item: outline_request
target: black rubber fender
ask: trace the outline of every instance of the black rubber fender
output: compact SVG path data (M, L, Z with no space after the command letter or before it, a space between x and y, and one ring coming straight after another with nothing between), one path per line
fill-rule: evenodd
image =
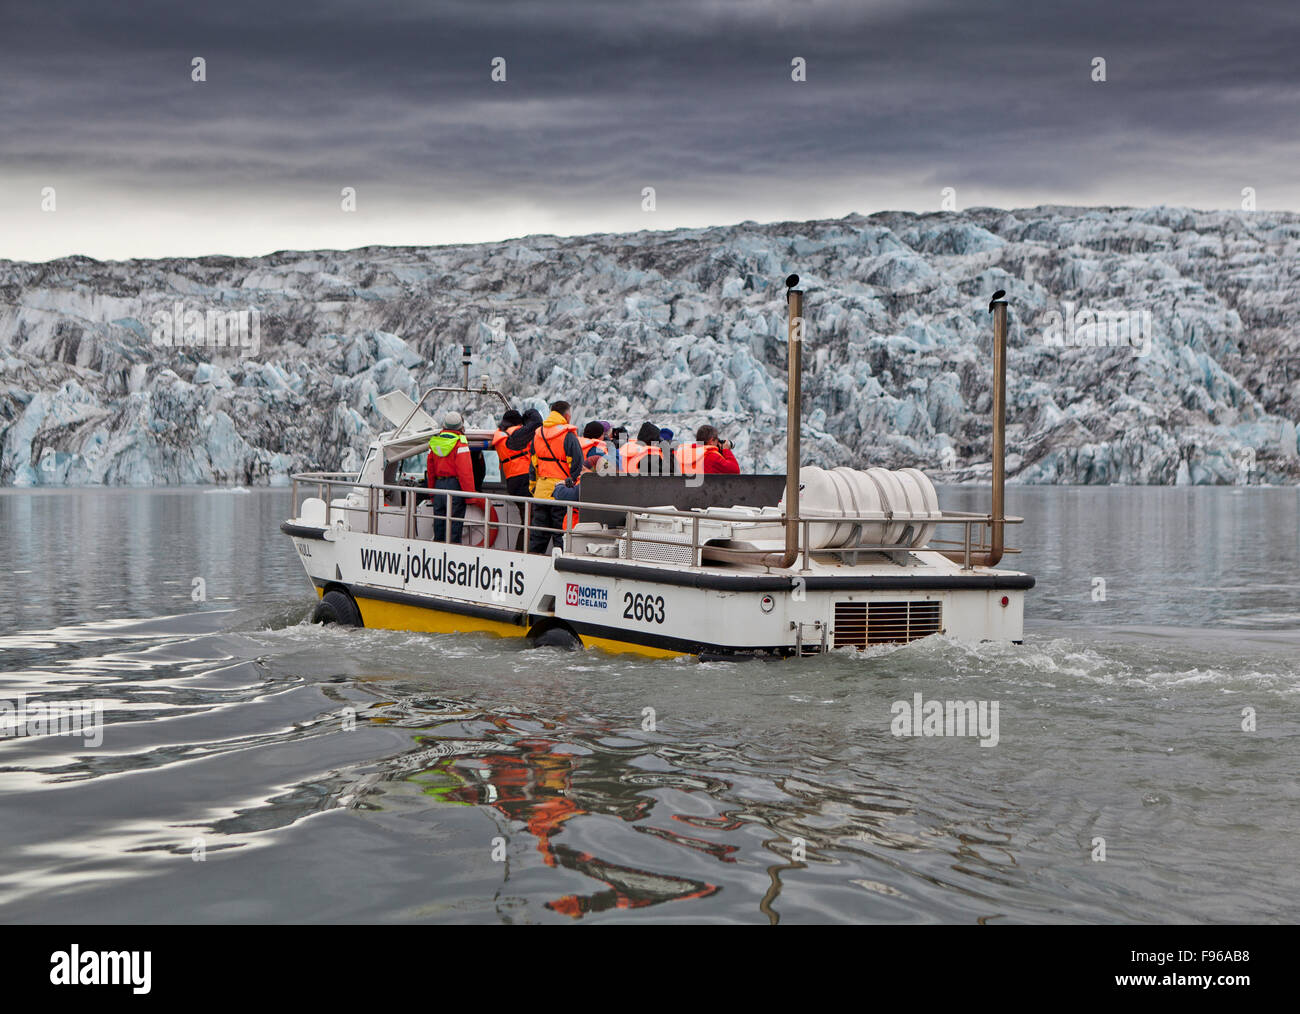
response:
M313 611L312 622L326 624L335 623L343 626L362 627L363 623L359 609L350 595L341 589L334 588L326 591Z
M528 640L531 647L552 647L570 651L580 650L583 646L580 638L572 629L565 624L553 621L535 628L528 634Z

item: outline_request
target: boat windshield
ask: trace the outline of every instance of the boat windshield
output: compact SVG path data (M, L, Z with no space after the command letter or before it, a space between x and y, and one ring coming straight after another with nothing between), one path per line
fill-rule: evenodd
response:
M396 464L394 483L404 485L407 481L414 480L421 484L425 481L427 452L423 452L410 455Z

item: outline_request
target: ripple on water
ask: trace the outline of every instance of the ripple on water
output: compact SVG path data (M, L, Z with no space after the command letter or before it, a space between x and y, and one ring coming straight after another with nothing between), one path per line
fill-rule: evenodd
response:
M106 724L103 748L88 749L70 737L27 737L2 744L0 806L28 816L4 832L14 864L0 879L0 910L19 920L49 911L49 897L110 899L130 916L161 915L133 885L153 883L165 899L200 847L208 855L209 913L246 878L293 862L290 848L311 851L313 876L351 878L379 913L439 912L437 884L464 883L475 917L550 920L621 918L975 920L995 911L1007 919L1229 919L1240 915L1229 893L1185 878L1189 849L1218 852L1247 886L1274 880L1289 839L1258 807L1296 796L1293 779L1275 751L1246 746L1226 696L1250 695L1261 709L1288 700L1300 684L1295 658L1267 642L1243 651L1242 641L1031 635L1025 645L963 645L943 638L795 662L680 662L532 649L484 635L434 635L310 626L300 605L265 613L98 622L2 639L5 688L42 701L101 700ZM997 750L966 740L893 737L890 706L917 693L927 698L997 700L1002 728ZM1102 880L1086 858L1094 834L1125 843ZM356 836L397 849L360 855L319 845ZM1247 888L1244 896L1266 903L1251 918L1282 917L1281 893ZM1211 807L1218 830L1200 827L1195 844L1175 833ZM282 906L304 905L295 873L284 874ZM66 633L70 640L35 666L27 652ZM1205 786L1228 780L1235 790L1205 799ZM1252 851L1228 829L1251 826ZM509 862L494 862L491 842L500 838Z

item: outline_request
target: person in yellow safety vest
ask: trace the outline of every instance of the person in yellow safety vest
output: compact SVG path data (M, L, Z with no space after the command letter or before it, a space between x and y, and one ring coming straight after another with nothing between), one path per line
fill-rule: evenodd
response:
M533 497L555 502L554 491L558 484L573 484L580 476L583 463L582 449L576 434L576 427L571 424L571 406L566 401L557 401L551 405L549 414L535 433L533 443L533 456L537 479ZM529 553L548 553L553 544L562 545L562 529L566 511L563 505L545 506L534 504L532 513L534 525L544 530L533 529L529 542Z
M430 489L444 490L448 489L471 493L476 491L471 460L471 452L465 435L463 417L457 411L448 411L444 417L442 431L429 440L430 451L427 458L427 484ZM449 534L451 543L460 543L466 506L471 503L482 508L484 501L476 498L452 497L445 494L433 494L430 499L434 512L433 530L434 540L440 542Z
M636 439L627 441L620 450L620 472L629 475L654 474L668 474L669 469L665 467L663 452L659 444L661 437L660 428L647 421L640 428Z

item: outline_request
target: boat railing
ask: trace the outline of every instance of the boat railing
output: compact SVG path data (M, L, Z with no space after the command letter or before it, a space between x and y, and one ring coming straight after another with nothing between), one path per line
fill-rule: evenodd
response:
M697 510L515 496L503 493L430 488L420 485L363 483L356 473L310 472L291 476L294 511L301 511L300 491L314 489L324 503L326 528L334 527L336 517L343 511L350 530L371 534L381 534L381 517L400 519L402 533L406 539L417 539L417 502L443 496L446 510L430 519L444 525L444 541L454 523L484 527L485 536L490 529L522 530L522 544L526 551L532 532L563 538L574 533L575 515L583 510L624 514L624 524L619 535L602 536L612 544L624 543L623 556L633 560L633 544L650 544L690 550L692 560L701 561L700 521L787 524L784 515L757 515L744 511L713 507L706 515ZM989 550L996 518L993 514L947 511L921 518L907 517L909 526L961 526L961 538L930 539L922 548L905 541L889 544L868 544L860 541L832 549L810 548L812 525L876 525L900 521L890 511L869 514L797 517L802 570L809 570L810 556L832 555L852 564L862 555L896 556L922 550L948 549L950 558L961 557L963 569L971 569L973 560ZM636 528L633 518L649 516L690 521L690 540L662 538ZM769 566L775 551L706 547L717 557ZM452 497L483 502L483 522L470 522L452 513ZM538 523L533 516L535 508L553 509L565 507L565 524L559 528ZM516 504L522 518L519 524L493 520L492 504ZM364 504L335 505L336 490L343 490L345 498L360 493ZM1022 524L1022 517L1003 516L1004 524ZM364 528L357 529L355 514L364 513ZM400 497L399 504L385 502ZM1004 552L1017 553L1018 549L1007 548Z

